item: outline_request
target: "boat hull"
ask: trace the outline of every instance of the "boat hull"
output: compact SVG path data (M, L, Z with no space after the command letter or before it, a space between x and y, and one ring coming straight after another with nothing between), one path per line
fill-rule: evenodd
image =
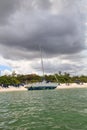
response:
M27 89L29 90L47 90L54 89L58 86L36 86L34 87L32 86Z

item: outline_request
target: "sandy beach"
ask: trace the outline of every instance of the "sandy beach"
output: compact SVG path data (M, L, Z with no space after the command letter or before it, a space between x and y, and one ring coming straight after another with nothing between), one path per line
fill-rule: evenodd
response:
M87 83L80 84L72 83L70 84L61 84L56 88L59 89L64 89L77 88L87 88Z
M82 84L70 83L72 84L67 85L69 84L61 84L55 89L65 89L78 88L87 88L87 83ZM18 87L9 86L9 88L4 88L0 87L0 92L4 92L17 91L27 91L27 89L24 85L24 88L23 86L16 88Z
M17 91L27 91L27 89L26 88L22 86L23 87L15 87L11 86L8 88L4 88L0 87L0 92L4 92Z

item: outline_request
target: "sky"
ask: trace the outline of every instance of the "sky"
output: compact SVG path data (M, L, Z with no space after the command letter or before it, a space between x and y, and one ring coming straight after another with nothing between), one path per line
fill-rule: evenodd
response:
M41 63L41 57L40 48L42 51L43 60L44 66L44 70L46 74L51 74L58 73L60 70L63 74L65 72L76 75L87 75L87 13L86 15L87 9L87 0L0 0L0 69L1 75L6 74L11 74L11 72L15 70L16 73L21 74L30 74L34 73L38 74L42 74Z

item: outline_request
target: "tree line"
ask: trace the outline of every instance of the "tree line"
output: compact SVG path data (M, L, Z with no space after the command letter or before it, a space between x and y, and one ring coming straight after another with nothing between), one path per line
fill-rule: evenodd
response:
M79 83L80 82L85 83L83 82L87 83L87 76L82 75L80 76L72 76L68 73L63 73L65 74L57 73L59 74L50 75L46 75L43 77L39 75L35 74L20 75L8 75L10 76L5 75L0 77L0 86L7 87L10 85L18 87L19 86L25 84L31 83L40 82L45 78L45 80L51 82L66 83L76 83L74 82Z

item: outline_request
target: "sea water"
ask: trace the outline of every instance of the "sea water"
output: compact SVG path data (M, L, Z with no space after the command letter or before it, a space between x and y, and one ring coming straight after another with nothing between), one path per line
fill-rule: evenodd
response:
M4 92L0 93L0 130L87 130L87 89L63 89L61 90L47 90L35 91L15 92Z

